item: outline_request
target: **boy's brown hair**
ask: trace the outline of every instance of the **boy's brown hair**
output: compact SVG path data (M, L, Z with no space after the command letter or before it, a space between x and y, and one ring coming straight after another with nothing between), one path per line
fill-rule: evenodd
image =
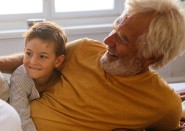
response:
M24 34L25 38L25 44L26 46L27 42L34 38L38 38L43 40L44 41L48 41L54 43L55 51L56 56L59 56L63 54L64 56L65 52L65 45L67 42L67 37L65 33L61 28L60 26L51 22L47 22L48 21L44 22L39 22L35 24Z

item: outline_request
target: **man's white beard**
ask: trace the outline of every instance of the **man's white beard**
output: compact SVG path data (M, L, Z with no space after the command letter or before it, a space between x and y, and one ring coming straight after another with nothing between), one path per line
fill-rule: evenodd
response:
M106 54L105 54L101 57L100 62L104 70L108 73L114 75L115 75L132 76L137 74L142 71L142 62L141 58L137 57L136 55L132 56L126 56L123 58L115 60L111 62L108 61Z

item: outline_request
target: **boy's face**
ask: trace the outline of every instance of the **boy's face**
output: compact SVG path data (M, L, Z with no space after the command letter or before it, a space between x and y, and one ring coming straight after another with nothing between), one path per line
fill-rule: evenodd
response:
M27 72L30 77L39 82L43 81L43 82L48 80L53 72L54 68L57 68L62 64L64 56L63 55L58 57L57 58L55 54L54 43L50 43L47 41L42 40L38 38L34 38L32 39L26 43L26 46L24 50L24 56L23 63Z

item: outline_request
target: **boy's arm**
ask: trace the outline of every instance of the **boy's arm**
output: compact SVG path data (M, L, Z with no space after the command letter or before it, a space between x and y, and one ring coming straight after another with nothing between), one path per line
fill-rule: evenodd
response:
M24 70L24 68L25 67L21 66L20 67L16 69L14 73L12 75L10 79L10 92L9 103L15 108L18 113L21 119L21 122L23 131L36 131L36 128L30 116L30 101L31 100L39 98L39 94L34 85L34 81L30 78ZM30 97L31 95L32 97L30 100Z
M0 71L4 73L13 73L13 71L23 63L23 54L13 54L15 55L4 56L0 56Z
M8 101L9 95L9 86L8 82L5 78L1 72L0 73L0 99L5 100L3 101Z

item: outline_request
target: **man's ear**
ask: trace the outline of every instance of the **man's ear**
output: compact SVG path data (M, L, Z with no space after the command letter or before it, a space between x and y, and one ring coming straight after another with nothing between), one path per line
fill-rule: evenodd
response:
M151 65L161 60L162 60L164 55L162 54L160 55L158 55L158 56L147 59L143 65L143 68L147 68Z
M57 68L61 66L65 58L65 56L63 55L59 55L61 56L58 56L55 62L55 68Z

